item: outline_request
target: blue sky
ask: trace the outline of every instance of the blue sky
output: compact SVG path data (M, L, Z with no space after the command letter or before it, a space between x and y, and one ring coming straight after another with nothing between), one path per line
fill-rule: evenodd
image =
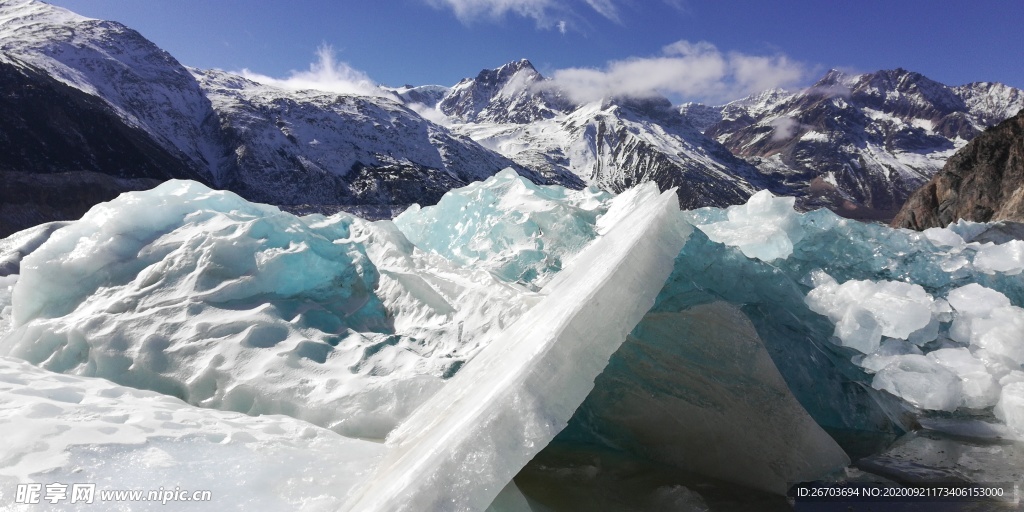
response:
M951 85L977 81L997 81L1024 89L1024 45L1019 25L1024 18L1024 0L961 2L874 0L843 1L561 0L388 0L364 2L326 0L246 2L238 0L57 0L51 2L90 17L117 20L139 31L187 65L256 73L281 79L310 68L321 45L332 46L341 77L397 86L404 84L453 84L462 78L515 59L529 58L543 74L556 77L584 96L651 88L676 100L722 101L767 86L806 86L830 68L864 71L902 67Z

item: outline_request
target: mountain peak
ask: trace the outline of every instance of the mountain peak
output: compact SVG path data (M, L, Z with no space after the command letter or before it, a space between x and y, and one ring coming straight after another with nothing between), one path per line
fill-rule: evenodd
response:
M466 121L487 121L515 123L527 123L538 119L549 118L559 111L563 111L568 108L567 101L556 92L538 86L546 80L527 59L520 59L503 65L497 68L481 70L475 78L463 80L456 84L440 103L439 108L447 115Z
M525 58L507 63L497 68L491 69L484 69L479 72L474 81L478 86L491 87L502 87L514 79L512 78L523 75L517 80L530 83L530 84L545 79L534 67L530 61Z

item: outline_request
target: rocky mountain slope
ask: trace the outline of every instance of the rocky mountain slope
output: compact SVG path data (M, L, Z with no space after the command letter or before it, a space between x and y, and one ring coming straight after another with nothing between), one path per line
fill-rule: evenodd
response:
M892 221L893 226L921 230L933 227L944 227L960 219L981 222L1006 220L1024 222L1024 109L1016 116L988 129L955 154L929 182L914 193Z
M617 192L646 181L654 181L664 190L675 187L682 208L743 203L756 190L770 188L781 193L786 192L761 176L756 168L731 154L725 147L701 134L664 98L611 98L586 104L573 104L567 95L547 80L525 59L483 71L474 78L464 79L449 90L435 107L448 118L451 128L529 168L536 169L549 178L570 172L588 184Z
M138 33L117 23L90 19L34 0L12 0L0 3L0 81L9 93L0 99L0 139L18 150L0 154L2 235L45 221L74 218L97 202L171 178L187 178L298 212L352 210L373 216L390 216L410 203L433 204L447 191L510 167L536 183L556 183L577 189L589 184L615 192L654 180L663 190L675 187L682 208L738 204L760 189L797 197L801 209L827 207L850 217L889 220L911 192L932 177L949 157L984 129L1024 107L1024 92L1001 84L979 83L949 87L903 69L851 76L833 70L812 87L796 93L773 89L723 106L692 104L675 107L666 98L610 98L579 105L524 59L482 72L453 86L381 87L381 95L367 96L284 90L221 71L189 69Z
M945 86L917 73L896 69L855 76L832 70L810 88L794 93L774 89L719 107L689 104L681 107L681 112L710 136L758 167L766 176L792 190L803 208L826 207L855 218L890 219L911 193L935 174L950 156L988 126L1001 121L1024 106L1024 92L1001 84L977 83L956 87Z

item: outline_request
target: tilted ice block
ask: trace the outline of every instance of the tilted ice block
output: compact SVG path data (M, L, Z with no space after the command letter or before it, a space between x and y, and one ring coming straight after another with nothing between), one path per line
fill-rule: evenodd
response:
M603 438L610 440L619 448L696 473L782 495L793 482L815 479L849 464L849 459L835 441L809 416L790 391L749 320L738 307L721 301L697 306L678 312L654 312L647 314L596 381L595 388L576 414Z
M672 190L659 196L656 185L642 185L649 198L602 238L579 255L570 267L544 290L547 296L486 348L389 436L389 452L375 474L346 506L352 511L397 510L482 510L534 455L540 451L562 428L592 388L594 378L604 369L610 356L653 303L686 237L675 215L678 203Z

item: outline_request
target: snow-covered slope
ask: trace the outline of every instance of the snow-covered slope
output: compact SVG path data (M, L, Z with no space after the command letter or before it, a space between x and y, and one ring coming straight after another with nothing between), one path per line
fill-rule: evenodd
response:
M452 129L469 137L527 167L538 169L547 176L568 172L580 177L588 184L619 192L639 183L654 181L664 190L677 187L681 206L685 208L742 203L755 191L772 185L761 178L754 167L730 154L723 146L701 134L663 98L638 99L613 98L581 105L572 104L558 88L538 73L528 61L522 60L490 70L484 70L476 78L463 80L452 88L438 105L438 109L452 119Z
M390 205L389 212L412 203L434 204L442 194L510 167L538 183L557 183L580 189L584 183L570 173L554 174L550 180L430 121L403 105L399 100L436 103L447 87L424 87L393 90L395 97L336 94L312 91L293 91L259 84L222 71L190 70L133 30L113 22L94 20L33 0L16 0L0 4L0 79L23 96L0 101L5 123L1 133L24 150L0 159L3 170L32 174L88 171L123 178L160 180L186 178L237 192L250 200L331 212L344 205ZM143 187L133 182L110 187L86 197L67 197L66 188L42 182L30 186L35 203L57 202L86 203L81 208L19 216L18 229L29 223L77 217L96 202L113 198L120 190ZM102 128L102 136L88 126Z
M92 507L115 511L155 511L178 510L221 511L228 509L268 511L291 510L336 511L362 475L373 468L385 450L383 444L349 438L289 417L277 415L251 416L235 412L213 411L190 406L173 397L116 385L105 379L56 374L12 358L0 357L0 433L6 441L0 448L0 486L5 492L5 511L28 511L44 507L50 510L71 510ZM44 486L59 482L67 486L65 497L49 503L45 486L40 489L40 504L29 504L29 499L14 500L17 483L34 483ZM112 489L142 490L142 499L129 501L114 499ZM75 487L93 492L76 496ZM157 491L156 500L147 500L150 491ZM77 496L78 506L66 506Z
M222 153L217 144L217 124L210 104L188 70L171 56L135 31L119 23L85 18L69 11L33 0L11 0L0 4L0 52L41 70L60 81L106 102L128 125L141 129L201 177L215 183Z
M433 204L447 191L487 177L506 167L516 166L512 161L482 147L467 138L453 135L446 129L426 120L396 101L381 97L342 95L316 91L289 91L253 82L226 72L194 70L195 76L213 105L232 155L232 169L224 175L229 188L250 199L279 204ZM545 182L540 176L519 167L520 171L536 181Z
M1024 106L1024 92L1001 84L977 83L951 88L916 73L898 69L860 75L849 75L832 70L809 89L794 93L772 90L718 107L684 106L683 112L707 127L704 132L757 166L767 177L791 189L803 208L825 206L851 217L889 219L908 196L939 170L948 158L986 127L1005 119ZM716 109L721 119L709 125Z

